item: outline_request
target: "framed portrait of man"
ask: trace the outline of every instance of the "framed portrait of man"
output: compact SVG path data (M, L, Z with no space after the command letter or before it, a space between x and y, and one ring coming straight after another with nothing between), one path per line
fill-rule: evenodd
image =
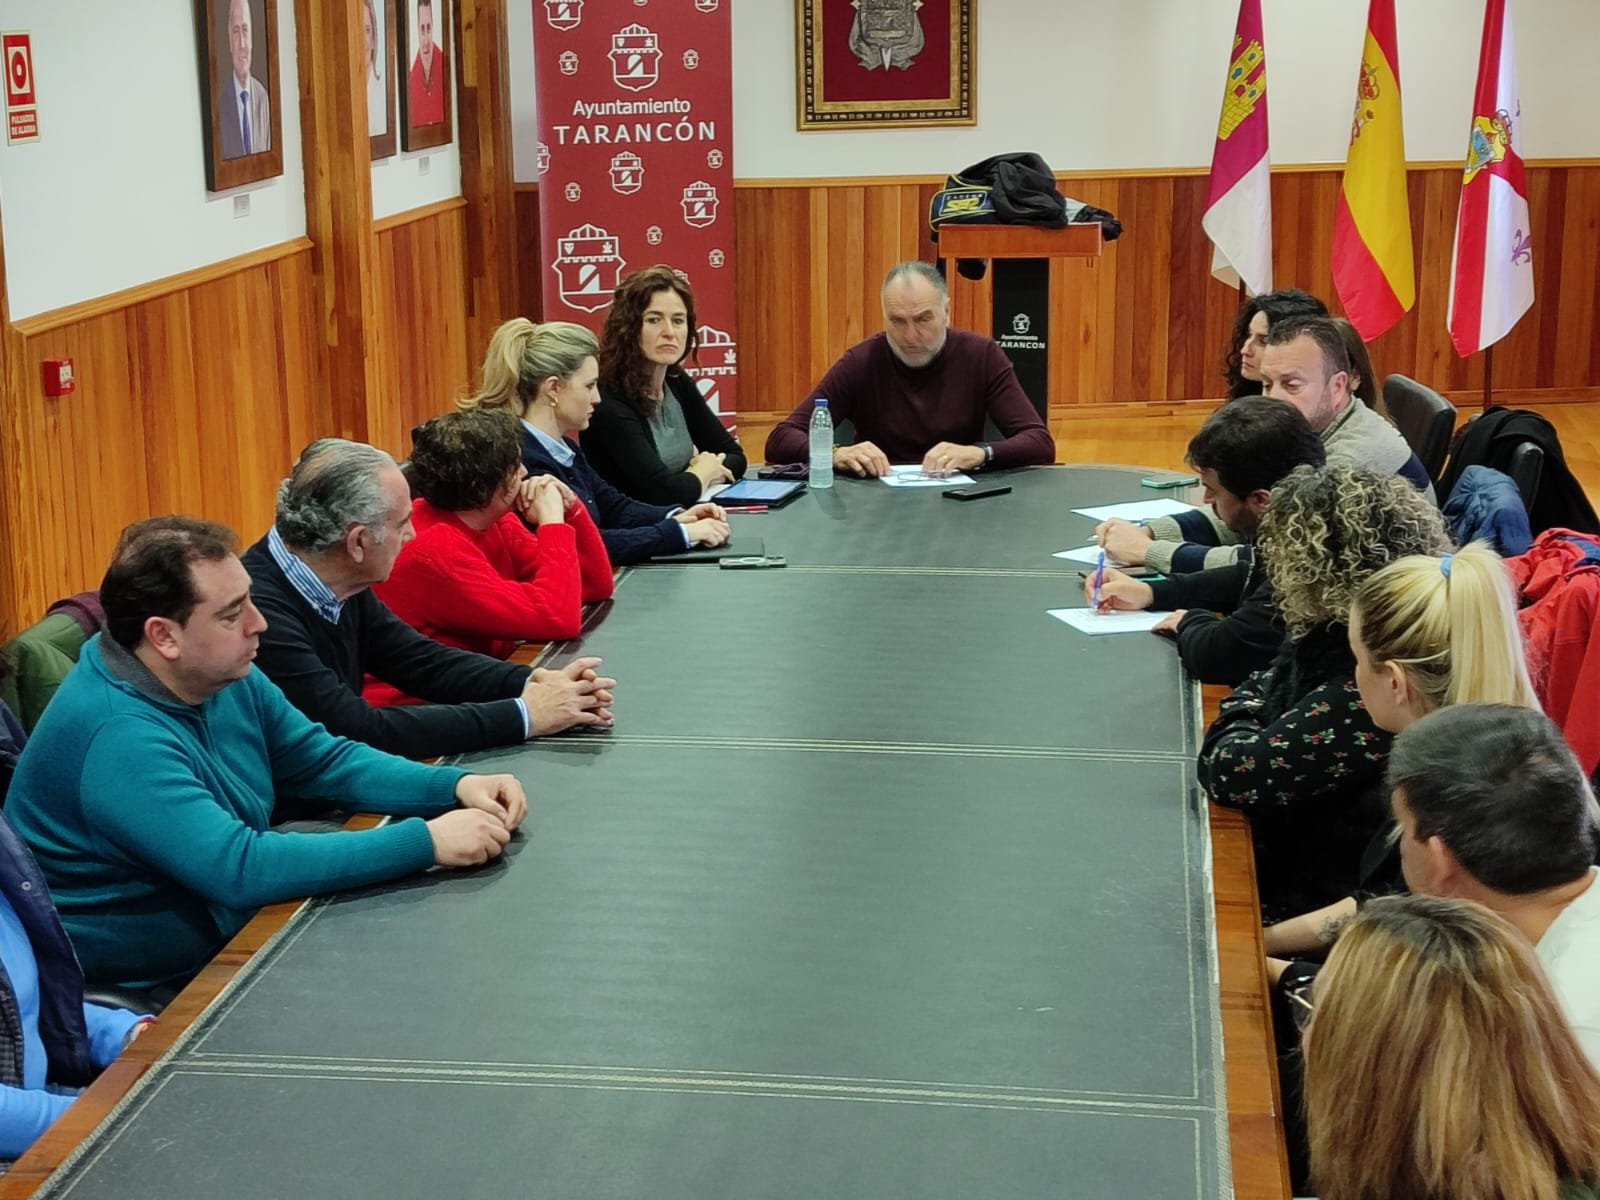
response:
M283 174L278 78L277 0L203 0L196 6L200 18L199 41L208 190L218 191Z
M452 141L451 19L448 0L399 0L405 11L399 27L402 33L399 80L402 144L407 151L444 145Z
M395 70L395 18L396 0L352 0L360 10L362 33L362 67L364 78L371 161L395 155L397 144Z
M798 129L805 130L876 126L975 125L974 95L975 25L972 0L797 0L797 35Z

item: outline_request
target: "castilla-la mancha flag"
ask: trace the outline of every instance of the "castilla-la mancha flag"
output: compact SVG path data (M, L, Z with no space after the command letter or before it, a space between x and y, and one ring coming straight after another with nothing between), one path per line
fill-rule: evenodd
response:
M1242 282L1252 295L1271 290L1271 215L1265 58L1259 0L1241 0L1214 149L1202 227L1214 246L1211 273L1234 288Z
M1495 343L1508 332L1533 303L1534 291L1530 221L1524 165L1519 146L1520 114L1510 14L1505 0L1487 0L1483 37L1453 255L1448 330L1458 353L1464 357Z
M1347 316L1367 342L1388 330L1415 302L1415 277L1407 192L1394 0L1371 0L1346 167L1336 208L1332 260L1334 284Z

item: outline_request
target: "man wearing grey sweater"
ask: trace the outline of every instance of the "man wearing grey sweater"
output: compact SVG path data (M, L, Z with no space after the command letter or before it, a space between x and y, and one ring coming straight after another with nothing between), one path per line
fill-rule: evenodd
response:
M1307 317L1285 320L1271 327L1260 364L1265 395L1294 405L1321 436L1328 462L1403 476L1431 499L1436 499L1426 471L1395 427L1357 398L1349 389L1350 363L1339 329L1326 317ZM1237 561L1243 550L1237 534L1220 523L1208 509L1157 519L1140 526L1113 519L1097 527L1097 538L1114 561L1141 565L1165 574L1227 565Z

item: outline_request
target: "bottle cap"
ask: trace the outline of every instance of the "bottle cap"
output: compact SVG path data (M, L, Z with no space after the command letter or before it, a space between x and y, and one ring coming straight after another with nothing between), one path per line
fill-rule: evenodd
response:
M814 400L814 406L827 407L829 402L826 398L819 397Z

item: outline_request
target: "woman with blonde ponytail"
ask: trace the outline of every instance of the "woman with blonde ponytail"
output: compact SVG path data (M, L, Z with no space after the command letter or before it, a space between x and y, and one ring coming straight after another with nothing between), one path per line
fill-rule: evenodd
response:
M598 400L597 338L583 326L566 322L533 323L522 317L504 322L492 337L485 356L479 390L457 402L463 410L506 410L521 422L522 458L530 476L552 475L569 487L585 504L600 530L613 565L625 565L699 546L718 546L729 539L725 513L714 504L698 504L686 509L644 504L623 494L597 475L572 437L586 428Z
M1484 542L1474 542L1454 554L1409 556L1398 559L1369 576L1356 591L1347 629L1356 664L1355 679L1364 706L1379 729L1398 734L1427 713L1458 703L1506 704L1538 710L1540 706L1528 675L1516 613L1516 601L1503 560ZM1282 921L1264 930L1266 953L1276 959L1323 950L1357 911L1357 899L1350 896L1315 912ZM1392 890L1399 879L1387 832L1369 848L1363 864L1363 880L1375 890ZM1286 964L1276 962L1272 970L1275 979Z

